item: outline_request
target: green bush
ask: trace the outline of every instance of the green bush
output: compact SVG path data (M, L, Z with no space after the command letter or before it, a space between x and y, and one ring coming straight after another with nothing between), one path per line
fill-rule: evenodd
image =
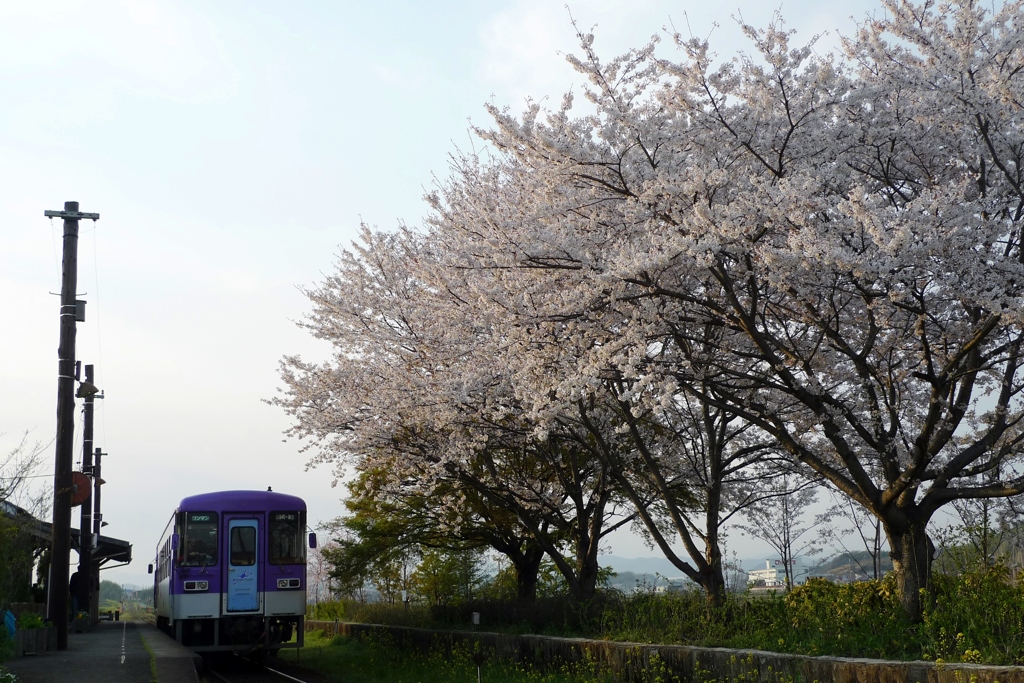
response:
M328 601L326 602L321 602L307 606L306 618L310 620L332 621L337 620L346 620L346 615L345 604L341 601Z
M427 628L440 625L431 618L429 607L418 604L388 603L375 603L345 602L345 608L350 620L366 623L376 623L402 626Z
M408 607L400 603L385 603L381 602L367 603L351 600L329 601L307 606L306 619L311 620L331 621L340 620L361 623L372 623L409 626L431 627L440 625L431 618L429 609L422 605L413 604Z
M45 623L43 617L34 612L25 612L17 619L17 629L26 630L45 628Z
M438 637L428 651L398 646L387 634L368 634L359 638L340 637L328 640L322 634L310 633L301 660L303 665L328 675L343 671L346 680L357 680L366 683L447 683L451 681L476 681L479 665L483 680L495 683L612 683L615 679L609 674L601 674L591 662L554 664L541 670L525 664L499 660L491 650L482 649L477 645L455 644ZM668 683L675 680L664 677L656 678L643 674L633 679L637 683ZM658 668L655 661L654 671L663 671L664 667Z
M952 661L1010 664L1024 664L1024 586L1011 584L1007 567L997 566L955 576L936 574L933 578L936 600L926 611L923 627L923 657Z
M900 605L894 576L890 575L883 580L838 584L820 579L813 579L796 588L785 597L786 610L791 628L787 638L791 640L793 650L812 655L835 655L902 659L917 655L915 643L907 638L911 628Z
M528 602L503 601L494 599L466 601L456 605L436 606L429 608L432 622L456 629L471 629L473 613L480 615L480 629L491 629L496 626L506 631L525 632L547 635L572 635L593 632L599 629L602 616L609 608L609 603L619 599L611 594L600 594L591 601L581 602L566 595L558 595L541 598Z
M460 605L434 608L374 603L339 603L340 617L350 621L445 629L469 629L471 612L481 613L481 630L586 637L625 641L759 649L803 654L898 659L924 659L995 664L1024 664L1024 587L1011 584L1006 568L995 568L955 576L933 575L934 601L927 607L923 624L909 624L901 608L893 575L881 580L841 584L814 579L787 594L731 595L721 607L711 607L700 589L658 594L649 589L628 594L614 592L602 593L594 600L582 604L563 595L523 604L496 600L467 602Z
M14 654L14 644L9 635L6 627L3 627L1 622L0 625L0 662L8 661ZM4 682L4 672L0 669L0 683Z
M731 598L722 608L716 609L710 607L703 592L698 590L689 590L660 594L650 590L643 590L627 595L619 594L618 598L606 601L606 608L601 615L600 632L605 636L619 640L653 643L657 642L714 645L720 644L731 635L733 616L739 603Z
M14 519L0 514L0 605L8 605L12 602L28 601L31 597L30 591L32 570L34 559L34 542L31 534L28 530L24 518Z

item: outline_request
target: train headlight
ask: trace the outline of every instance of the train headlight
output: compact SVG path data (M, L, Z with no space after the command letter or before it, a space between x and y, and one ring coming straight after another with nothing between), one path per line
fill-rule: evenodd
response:
M277 579L277 589L295 589L300 588L300 580L296 578L286 579L287 578Z
M209 587L208 581L186 581L184 584L184 591L207 591Z

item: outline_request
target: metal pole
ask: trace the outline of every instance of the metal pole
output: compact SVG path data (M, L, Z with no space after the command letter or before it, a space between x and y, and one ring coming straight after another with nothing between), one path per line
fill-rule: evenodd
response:
M102 452L98 446L95 450L94 475L94 489L93 496L94 500L93 529L98 541L100 534L102 523L101 500L101 487L102 483L101 474L101 458L107 454Z
M78 202L65 202L64 211L46 211L44 215L63 218L63 259L58 360L57 426L54 479L50 578L48 584L48 619L57 627L57 650L68 649L70 537L74 420L74 376L75 354L78 222L83 218L98 219L98 214L81 214Z
M78 596L79 609L90 614L91 624L91 594L92 590L91 567L92 545L92 512L93 500L91 495L81 504L79 555L78 575L79 573ZM83 441L82 472L88 476L92 476L93 450L94 396L89 394L84 397L83 418ZM92 385L94 381L93 375L94 365L84 365L84 380Z
M93 533L98 544L102 525L101 498L101 487L103 483L101 476L101 457L105 455L98 446L94 451L93 482L94 486L93 493ZM92 583L91 587L92 591L90 607L91 613L98 618L98 601L100 580L99 575L99 568L98 564L95 568L95 575L91 577Z

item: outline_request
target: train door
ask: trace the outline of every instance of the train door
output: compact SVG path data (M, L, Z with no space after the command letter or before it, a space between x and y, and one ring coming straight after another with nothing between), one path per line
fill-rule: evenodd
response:
M228 546L226 608L226 612L256 612L260 609L258 541L259 537L259 522L255 519L228 519Z

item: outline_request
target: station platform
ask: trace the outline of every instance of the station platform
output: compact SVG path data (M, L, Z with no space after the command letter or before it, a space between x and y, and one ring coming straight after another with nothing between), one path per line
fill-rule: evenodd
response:
M22 683L55 683L65 681L78 683L198 683L197 662L198 656L183 647L151 624L143 622L107 621L95 625L86 633L70 633L66 650L13 659L4 663L4 667L19 678Z

